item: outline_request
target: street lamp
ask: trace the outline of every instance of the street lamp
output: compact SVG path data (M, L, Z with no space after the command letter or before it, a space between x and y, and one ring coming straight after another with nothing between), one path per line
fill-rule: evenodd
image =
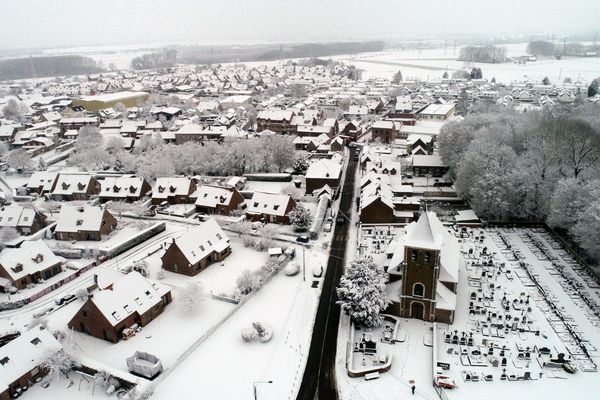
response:
M253 385L254 400L258 400L257 393L257 384L270 384L274 382L271 380L267 381L256 381L252 383Z

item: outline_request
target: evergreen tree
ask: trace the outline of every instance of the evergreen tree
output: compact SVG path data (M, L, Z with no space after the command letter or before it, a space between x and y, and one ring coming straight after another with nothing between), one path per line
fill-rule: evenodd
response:
M460 92L458 100L456 104L456 110L457 114L462 115L466 115L468 111L469 107L469 98L465 88L462 88Z
M548 77L547 76L543 78L542 83L544 85L550 85L550 81Z
M442 76L443 79L447 79L448 77L448 73L446 70Z
M397 84L398 84L403 81L403 79L401 71L397 71L396 75L395 73L392 82L392 83Z
M355 322L368 326L379 326L383 321L381 314L388 306L390 302L386 295L385 288L386 290L387 277L382 267L374 263L372 257L353 260L347 270L346 274L341 277L340 284L337 289L337 293L339 298L338 304L349 313L351 317Z
M290 216L290 220L293 226L295 231L306 231L311 225L313 220L309 210L302 206L303 205L299 205L291 211Z
M588 88L588 97L594 97L598 92L599 87L598 80L596 79L594 79Z

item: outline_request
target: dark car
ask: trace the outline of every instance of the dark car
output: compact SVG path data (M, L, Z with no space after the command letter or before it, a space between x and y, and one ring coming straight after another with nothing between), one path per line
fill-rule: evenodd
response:
M307 235L301 235L296 238L296 241L300 243L308 243L309 241L309 236Z
M61 306L59 305L67 304L74 300L75 300L76 296L73 294L69 294L62 297L55 299L56 306L57 305Z

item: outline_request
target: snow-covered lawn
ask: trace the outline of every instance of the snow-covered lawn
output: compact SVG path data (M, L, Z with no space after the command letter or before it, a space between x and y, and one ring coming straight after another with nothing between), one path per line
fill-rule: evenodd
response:
M261 384L258 388L260 399L290 399L300 383L312 329L317 301L317 289L309 288L309 282L303 282L301 274L289 278L281 272L251 299L230 319L155 388L153 399L188 398L200 393L203 399L252 399L253 382L273 380L273 384ZM250 326L253 321L262 321L273 329L273 339L267 343L243 343L239 330Z
M267 252L259 252L251 248L244 247L240 238L229 233L232 252L222 263L215 263L211 264L203 271L193 277L166 271L164 271L164 277L162 282L171 286L180 288L192 281L201 281L206 293L220 294L224 293L231 295L236 288L236 280L243 270L248 269L252 271L257 270L268 261L269 257ZM156 279L156 274L162 264L160 257L164 254L164 251L160 251L146 259L150 266L151 278Z
M270 193L280 194L288 185L293 184L293 182L280 182L258 181L247 181L244 190L247 191L256 191Z
M43 388L41 384L37 384L30 388L22 397L25 400L29 399L34 400L53 400L57 399L66 400L89 400L116 399L115 395L106 395L101 388L97 387L93 390L93 380L80 379L78 373L72 372L69 377L74 381L72 385L68 387L68 381L65 377L61 376L56 380L51 381L49 388Z

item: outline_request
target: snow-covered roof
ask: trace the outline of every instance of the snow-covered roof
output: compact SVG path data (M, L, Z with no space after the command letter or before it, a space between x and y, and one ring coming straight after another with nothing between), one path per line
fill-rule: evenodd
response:
M206 185L198 187L195 196L197 199L195 204L202 207L208 207L213 208L219 205L228 205L231 201L234 192L234 188L228 188L215 186Z
M113 326L116 325L131 313L136 312L141 315L163 300L160 298L170 291L170 288L160 283L150 281L143 277L140 273L134 271L113 282L111 289L101 290L95 293L90 300L93 302L103 315Z
M436 306L435 304L436 309L450 310L453 311L456 309L456 301L457 295L449 289L442 283L438 282L436 286Z
M61 350L62 346L48 330L39 325L29 330L21 333L21 335L0 348L0 392L7 386L13 383L24 375L45 362L47 358Z
M215 220L211 218L196 228L187 232L182 236L173 240L182 252L190 264L195 264L215 251L219 253L229 247L229 239Z
M414 167L444 167L446 166L439 155L436 154L432 155L412 155L412 163Z
M56 184L52 193L55 195L70 195L76 193L86 193L88 189L88 185L90 184L92 177L90 174L76 174L60 173L57 180Z
M78 206L68 205L62 205L55 230L57 232L99 231L103 220L104 213L107 212L103 207L95 206Z
M35 218L36 213L34 209L26 207L15 205L7 206L0 207L0 227L11 227L16 228L21 226L26 227L31 226Z
M140 177L108 177L101 181L101 188L100 197L124 198L131 197L139 197L144 194L141 192L144 181L144 179Z
M336 179L340 177L342 168L341 164L335 160L331 159L321 159L316 162L312 163L309 167L306 173L306 179Z
M171 196L184 196L189 194L191 182L189 178L183 177L162 177L157 179L157 181L153 190L153 198L161 199L165 199Z
M257 119L263 120L280 121L284 120L291 121L294 115L295 115L293 111L285 110L263 110L258 113Z
M17 280L21 278L44 270L60 263L61 259L55 255L49 247L41 240L24 241L19 248L4 248L0 254L0 264L9 275L13 281Z
M290 195L277 194L261 192L255 192L251 200L247 201L248 205L247 212L253 214L266 214L278 216L284 216L288 205L291 199Z

